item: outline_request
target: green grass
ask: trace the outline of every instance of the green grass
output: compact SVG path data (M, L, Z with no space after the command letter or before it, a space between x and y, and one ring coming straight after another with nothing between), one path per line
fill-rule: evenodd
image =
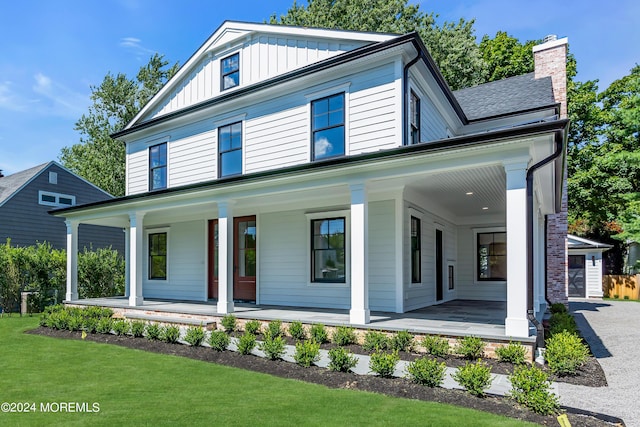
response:
M37 326L37 317L0 318L0 402L35 402L37 406L44 402L97 402L101 410L97 413L0 413L0 425L109 425L308 425L341 425L504 426L529 425L519 421L468 409L435 403L395 398L351 390L339 390L174 356L150 353L87 341L57 339L21 333Z

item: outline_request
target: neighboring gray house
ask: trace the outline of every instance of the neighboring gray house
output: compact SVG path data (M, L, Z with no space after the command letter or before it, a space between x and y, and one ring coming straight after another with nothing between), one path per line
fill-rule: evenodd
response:
M13 246L28 246L47 241L56 249L66 249L67 229L63 218L52 216L48 212L53 209L112 199L111 195L68 170L56 162L52 161L8 176L0 176L0 244L4 244L9 237ZM85 224L80 227L79 236L79 249L92 247L96 249L111 246L124 256L124 234L122 228L98 226Z

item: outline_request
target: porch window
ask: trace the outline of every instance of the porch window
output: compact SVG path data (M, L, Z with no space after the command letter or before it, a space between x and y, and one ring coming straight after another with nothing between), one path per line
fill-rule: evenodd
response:
M242 123L239 122L220 127L218 132L219 148L219 177L224 177L242 174Z
M322 282L345 283L346 274L345 249L345 217L337 217L339 218L316 219L311 221L311 282Z
M162 143L149 148L149 191L167 188L167 143Z
M421 226L420 219L419 219L411 215L411 277L412 283L421 283Z
M239 53L236 53L221 60L221 91L234 87L239 85Z
M411 128L410 131L411 139L410 144L418 144L420 141L420 98L414 93L416 92L411 91L410 100L410 124Z
M160 280L167 280L167 232L162 232L160 233L150 233L148 237L149 239L149 279Z
M345 155L345 144L344 93L340 93L313 101L311 104L312 128L312 159L317 160Z
M479 232L476 237L477 245L477 281L506 281L507 275L507 259L506 236L506 232Z

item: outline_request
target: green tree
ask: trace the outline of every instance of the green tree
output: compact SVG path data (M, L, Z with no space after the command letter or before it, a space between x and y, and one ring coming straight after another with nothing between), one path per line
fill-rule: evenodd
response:
M439 66L444 77L453 90L485 82L485 64L475 39L474 20L467 21L460 19L457 23L445 22L441 25L436 24L437 15L420 11L419 5L409 4L407 0L309 0L307 5L300 5L294 0L292 7L282 16L271 15L269 23L276 24L349 30L403 34L416 31L425 43L431 55Z
M125 150L123 144L112 139L109 135L123 128L161 87L174 75L178 68L178 63L168 68L169 62L163 59L163 55L155 54L150 58L149 62L140 69L135 79L131 79L121 72L116 75L108 73L100 85L91 87L91 99L93 103L89 108L88 113L83 115L75 124L75 129L81 133L80 143L62 149L59 158L64 166L113 195L120 196L125 195Z
M498 31L493 39L486 35L484 36L479 46L482 57L486 65L486 77L488 82L528 73L534 71L534 61L532 49L535 45L539 44L541 40L532 40L528 41L523 44L517 39L502 31Z

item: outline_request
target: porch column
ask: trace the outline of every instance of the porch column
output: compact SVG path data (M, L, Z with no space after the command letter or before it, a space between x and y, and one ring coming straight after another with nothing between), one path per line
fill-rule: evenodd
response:
M351 230L350 243L351 281L351 299L350 324L368 324L370 320L368 285L368 211L368 204L366 186L364 183L359 183L350 185L351 201L351 207L350 230Z
M130 295L130 243L129 245L130 239L130 231L129 227L124 229L125 239L125 243L124 248L125 246L125 292L124 296L128 298Z
M233 293L233 221L232 202L226 201L218 203L218 240L219 244L218 263L218 295L217 310L218 314L225 314L234 312Z
M76 221L67 220L65 221L67 232L67 239L66 244L67 258L66 281L66 293L65 300L70 301L79 299L77 286L78 270L78 229L79 223Z
M145 214L142 212L134 212L129 215L130 219L129 242L129 306L136 306L143 305L143 291L142 287L143 277L143 250L144 246L143 235L143 219Z
M528 166L526 162L504 164L506 175L506 224L507 246L507 316L505 320L505 335L515 337L529 337L529 322L527 318L527 267L526 204L526 171Z

